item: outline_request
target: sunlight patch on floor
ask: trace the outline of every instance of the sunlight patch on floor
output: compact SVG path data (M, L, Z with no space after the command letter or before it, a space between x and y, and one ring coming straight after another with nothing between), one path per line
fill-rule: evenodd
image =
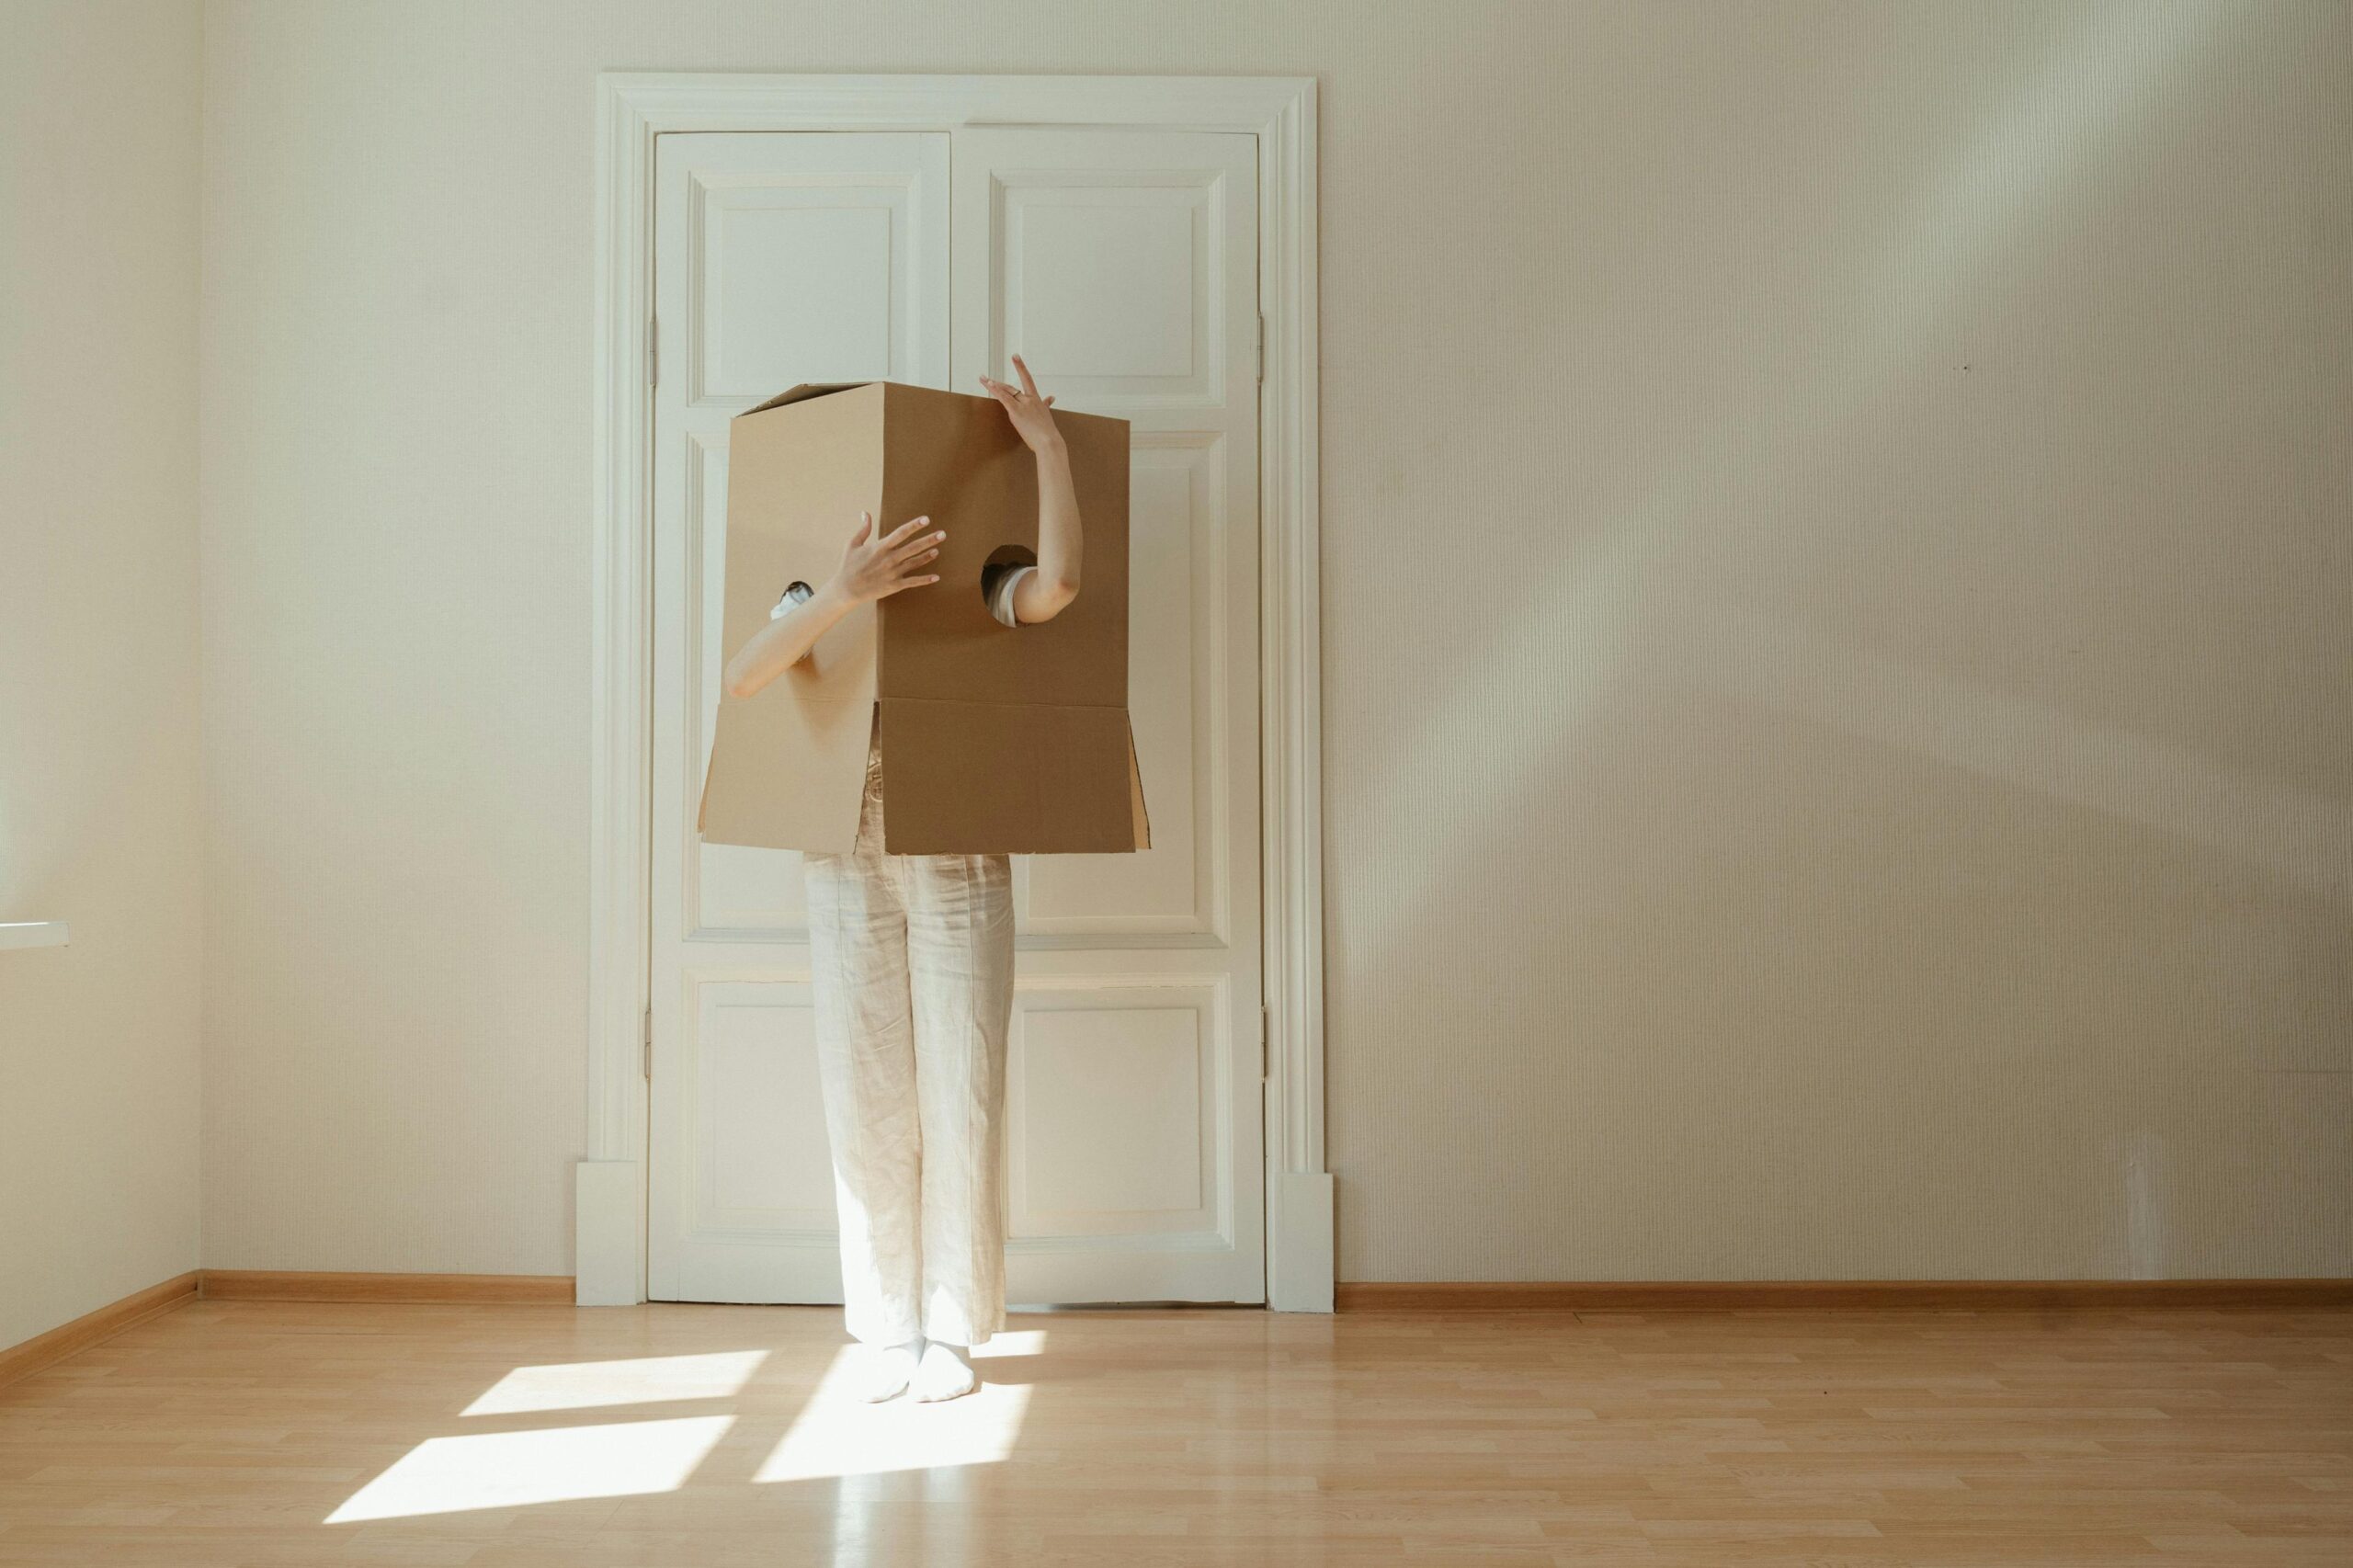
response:
M760 1483L822 1479L998 1462L1008 1457L1018 1437L1031 1390L1028 1384L990 1383L983 1365L981 1387L970 1395L927 1403L903 1396L870 1403L855 1392L859 1347L848 1346L836 1356L812 1398L753 1479ZM976 1360L1005 1353L994 1340L973 1351Z
M733 1424L734 1416L718 1415L433 1438L418 1445L327 1517L330 1524L669 1492L680 1487Z
M743 1351L516 1368L461 1413L472 1416L732 1396L742 1390L766 1358L767 1350Z

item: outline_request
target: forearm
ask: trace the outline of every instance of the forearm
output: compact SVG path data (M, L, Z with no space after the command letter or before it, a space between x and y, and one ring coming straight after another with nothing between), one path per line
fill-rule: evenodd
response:
M847 614L853 603L840 589L837 578L829 580L812 596L766 625L729 660L723 683L729 695L742 699L756 693L791 665L807 656L820 639Z
M1081 581L1081 520L1065 445L1058 436L1051 444L1035 452L1040 502L1038 570L1024 579L1016 590L1015 608L1017 618L1024 622L1047 620L1075 598Z

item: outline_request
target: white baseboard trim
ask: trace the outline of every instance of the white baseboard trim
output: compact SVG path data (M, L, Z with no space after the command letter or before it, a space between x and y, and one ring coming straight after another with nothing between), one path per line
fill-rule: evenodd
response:
M1271 1244L1268 1263L1268 1307L1275 1311L1329 1313L1335 1311L1335 1185L1332 1174L1320 1172L1278 1172L1275 1222L1270 1231Z
M575 1259L576 1303L583 1306L635 1305L646 1300L641 1243L644 1229L640 1206L640 1168L636 1161L586 1160L576 1164L575 1198Z

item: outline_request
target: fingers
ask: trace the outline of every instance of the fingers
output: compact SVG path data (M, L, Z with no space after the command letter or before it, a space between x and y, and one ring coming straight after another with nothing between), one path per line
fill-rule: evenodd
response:
M916 536L914 531L930 522L928 513L911 518L871 544L866 552L869 564L862 571L881 573L886 580L872 596L877 598L940 581L938 574L910 574L910 569L928 563L940 555L939 545L947 537L944 529ZM861 512L861 528L855 543L865 539L871 529L871 514Z
M1045 405L1051 407L1055 401L1053 396L1050 395L1043 400Z
M859 526L850 538L849 543L853 548L863 542L871 532L873 520L870 512L861 510Z
M978 378L992 392L1002 397L1022 397L1037 398L1039 394L1037 385L1024 360L1017 353L1010 357L1022 383L1019 389L982 373Z

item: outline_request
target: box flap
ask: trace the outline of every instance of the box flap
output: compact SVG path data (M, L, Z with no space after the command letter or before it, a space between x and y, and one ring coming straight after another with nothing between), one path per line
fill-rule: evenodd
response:
M1141 773L1133 744L1132 725L1131 721L1128 725L1128 767L1135 850L1148 849L1151 844L1148 816L1141 778Z
M846 853L854 846L873 721L872 703L802 700L773 686L748 699L722 698L697 824L705 842L822 853Z
M1144 847L1142 804L1128 719L1123 708L975 703L886 697L877 704L884 781L885 848L892 854L1068 853L1127 852Z
M783 405L825 395L829 393L876 383L869 382L847 383L798 383L781 393L746 410L744 414L755 414Z

